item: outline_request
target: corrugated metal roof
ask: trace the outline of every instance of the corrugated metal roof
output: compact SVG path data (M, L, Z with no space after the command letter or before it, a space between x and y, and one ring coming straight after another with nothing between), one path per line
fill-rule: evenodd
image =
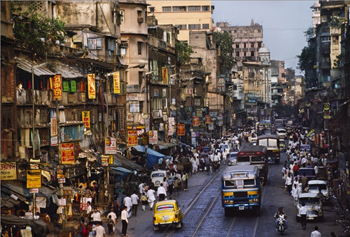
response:
M62 78L71 79L76 78L83 77L83 76L80 72L69 66L64 64L56 64L55 70L56 68L56 74L61 74L62 76Z
M36 66L41 64L38 64L34 63L31 61L27 60L23 58L18 58L16 57L15 59L17 63L17 67L21 69L30 73L32 73L32 65L34 64L34 74L37 76L45 76L45 75L49 76L53 76L56 74L51 71L44 65L43 65L39 67Z

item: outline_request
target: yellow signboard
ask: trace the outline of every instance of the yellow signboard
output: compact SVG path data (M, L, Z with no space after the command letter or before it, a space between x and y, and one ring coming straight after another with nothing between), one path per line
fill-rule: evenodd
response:
M41 170L27 170L27 188L41 188Z
M129 130L128 133L128 144L129 146L133 146L138 145L138 139L137 130Z
M95 99L96 97L96 93L95 78L95 74L87 74L88 84L88 98L91 99Z
M90 111L82 111L82 120L84 124L85 129L86 128L90 128Z
M120 76L119 72L117 72L113 74L113 80L114 90L114 94L120 94Z
M1 162L1 180L16 180L17 178L16 162Z

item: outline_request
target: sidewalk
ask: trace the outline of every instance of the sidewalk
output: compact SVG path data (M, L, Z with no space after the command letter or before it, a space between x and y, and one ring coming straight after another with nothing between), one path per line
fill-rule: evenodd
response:
M182 191L178 194L173 193L173 199L178 200L184 212L190 204L195 196L202 190L203 185L207 184L213 176L218 173L213 173L209 174L205 171L201 171L189 177L188 184L188 191ZM147 204L146 209L147 210L143 211L140 203L137 212L137 216L132 216L129 218L129 222L127 234L128 237L137 236L136 231L140 231L140 226L148 225L152 223L153 217L153 210L152 212ZM71 230L78 227L80 221L70 221L64 229L59 229L59 233L57 232L58 228L54 228L53 222L49 224L50 233L47 237L68 237ZM116 234L112 235L108 235L108 229L106 224L107 220L105 216L102 216L102 221L106 231L106 236L121 236L122 224L119 218L116 228L117 228ZM222 170L223 165L219 166Z

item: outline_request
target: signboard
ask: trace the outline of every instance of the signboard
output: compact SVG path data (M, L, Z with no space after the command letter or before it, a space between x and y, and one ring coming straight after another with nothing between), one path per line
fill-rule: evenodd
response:
M58 166L57 169L56 174L57 172L57 179L64 178L65 178L64 171L63 170L63 166Z
M186 97L187 97L191 96L193 93L193 88L187 88L185 89L186 93L185 91Z
M56 99L58 100L62 100L62 76L60 74L56 74L53 78L53 99L56 100Z
M112 137L108 138L107 136L105 139L105 154L115 154L117 153L116 138Z
M109 162L109 160L110 156L106 155L101 155L101 162L102 166L108 166Z
M185 136L185 124L178 124L178 136Z
M214 122L210 122L212 123L208 124L208 130L209 130L213 131L214 129Z
M37 169L39 170L27 170L27 187L28 189L33 188L41 188L41 170Z
M168 125L169 123L168 130L168 136L172 136L174 134L175 118L173 117L169 117L168 120Z
M17 178L16 162L1 162L1 180L16 180Z
M194 116L193 119L193 127L198 127L199 125L199 117L198 116Z
M85 129L86 128L90 128L90 111L82 111L82 120L84 124Z
M128 144L129 146L133 146L138 145L138 139L137 130L129 130L128 133Z
M211 116L210 115L206 115L205 117L206 119L205 124L210 124L211 122Z
M309 137L316 131L313 129L309 131L306 135L306 137Z
M132 113L139 113L140 111L139 103L137 102L138 103L133 102L135 103L130 103L129 106L130 106L129 111Z
M153 130L149 132L149 144L158 144L158 132L157 130Z
M56 111L54 110L50 110L50 120L51 124L50 131L50 140L51 146L58 146L58 129L57 120Z
M87 74L88 84L88 98L90 99L94 99L96 98L96 94L95 79L95 74Z
M39 188L31 188L30 191L30 193L39 193Z
M162 76L163 84L166 84L167 86L168 82L168 69L166 67L162 67Z
M64 178L59 178L58 181L58 183L66 183L66 179Z
M74 143L62 143L61 146L61 154L62 164L75 164L74 147Z
M202 109L201 108L197 108L196 113L197 116L199 117L203 117Z
M117 72L113 74L113 82L114 90L114 94L120 94L120 74L121 73Z

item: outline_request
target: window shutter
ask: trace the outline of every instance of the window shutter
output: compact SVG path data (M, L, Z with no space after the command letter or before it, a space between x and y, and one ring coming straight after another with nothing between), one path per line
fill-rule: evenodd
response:
M71 80L70 83L70 92L76 92L76 81L75 80Z
M69 86L69 82L68 81L64 81L62 82L63 86L63 91L65 92L69 92L70 90Z

